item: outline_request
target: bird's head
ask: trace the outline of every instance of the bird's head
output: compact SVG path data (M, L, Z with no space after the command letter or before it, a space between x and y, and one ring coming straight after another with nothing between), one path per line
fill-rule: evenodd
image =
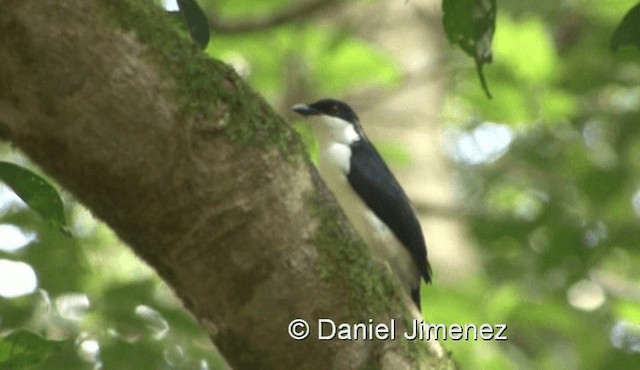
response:
M297 104L292 107L293 111L302 115L310 119L312 128L319 140L328 140L345 144L350 144L365 138L364 134L360 125L358 117L353 109L345 103L334 99L323 99L310 104Z

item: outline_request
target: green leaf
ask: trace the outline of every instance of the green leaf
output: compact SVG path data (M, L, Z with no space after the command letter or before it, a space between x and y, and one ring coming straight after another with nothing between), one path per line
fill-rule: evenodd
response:
M18 369L39 363L51 355L60 351L66 345L71 341L58 341L48 340L36 334L26 330L19 330L11 333L7 336L0 339L0 368L5 369Z
M495 22L497 9L495 0L443 0L443 25L448 38L451 43L458 44L463 51L468 55L474 58L476 65L478 75L483 89L489 98L492 98L482 70L483 64L492 62L492 40L495 29Z
M635 46L640 50L640 2L628 11L614 32L611 41L611 47L613 51L616 51L619 47L627 45Z
M42 177L27 169L12 163L0 161L0 180L8 185L28 206L39 214L49 222L64 231L66 226L63 203L59 194L55 188Z
M203 49L205 49L210 39L210 31L206 16L195 0L177 0L180 11L184 16L187 27L192 38Z

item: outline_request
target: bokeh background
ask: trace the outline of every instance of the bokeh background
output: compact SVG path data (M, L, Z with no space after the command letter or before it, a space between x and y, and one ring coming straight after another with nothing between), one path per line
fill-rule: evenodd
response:
M295 127L313 155L316 146L310 132L288 109L294 104L331 96L348 102L358 111L365 130L398 175L421 217L435 274L433 285L422 288L424 318L433 323L506 323L509 341L446 341L442 343L462 369L640 369L640 51L633 47L610 49L612 33L637 0L499 1L492 62L483 68L493 99L481 89L473 60L448 41L443 29L441 2L429 0L386 0L353 2L269 0L199 0L211 23L212 33L206 53L230 64ZM182 308L170 290L99 221L62 189L71 235L60 232L27 207L8 187L0 185L0 333L34 352L24 369L226 369L204 332ZM39 170L7 143L0 143L0 159Z

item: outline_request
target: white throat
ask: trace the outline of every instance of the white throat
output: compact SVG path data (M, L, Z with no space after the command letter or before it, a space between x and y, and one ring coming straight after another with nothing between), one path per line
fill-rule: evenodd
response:
M325 147L333 143L337 143L349 145L361 139L352 124L342 119L335 117L322 115L322 116L313 117L310 123L313 130L318 140L321 147Z

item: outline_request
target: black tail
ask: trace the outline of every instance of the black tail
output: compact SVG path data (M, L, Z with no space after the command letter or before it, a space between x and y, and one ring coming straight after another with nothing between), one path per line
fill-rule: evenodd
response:
M419 286L416 288L411 290L411 297L417 307L419 312L421 312L421 307L420 292L420 288Z

